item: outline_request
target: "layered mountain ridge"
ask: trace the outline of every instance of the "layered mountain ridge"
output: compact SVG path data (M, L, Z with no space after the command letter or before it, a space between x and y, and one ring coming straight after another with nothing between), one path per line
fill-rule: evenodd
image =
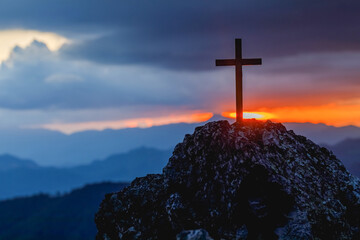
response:
M142 146L164 150L172 148L179 142L180 142L185 134L193 132L195 127L203 125L206 123L195 123L191 124L179 123L145 128L131 128L115 130L109 129L101 131L85 131L67 135L55 131L40 129L0 129L0 154L6 153L23 158L35 160L40 166L48 166L67 167L90 163L95 159L103 159L115 153L124 153ZM360 127L351 126L341 127L328 126L323 124L301 123L283 123L287 128L293 130L297 133L308 137L318 144L322 144L333 145L349 138L360 138ZM208 121L224 120L226 118L216 115Z
M37 165L34 161L21 159L8 155L0 155L0 200L23 196L29 196L34 194L43 193L54 194L68 192L73 189L83 186L86 184L107 181L116 181L129 182L136 177L144 175L148 173L160 173L162 168L166 165L168 157L171 156L171 151L165 151L147 148L142 147L123 154L114 154L103 160L98 160L86 165L66 168L44 167Z

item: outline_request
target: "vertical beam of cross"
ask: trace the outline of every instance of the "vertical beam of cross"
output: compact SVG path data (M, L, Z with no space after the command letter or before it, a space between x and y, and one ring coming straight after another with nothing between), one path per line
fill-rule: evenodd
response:
M235 78L236 98L236 121L239 122L243 121L243 96L242 91L243 93L243 88L242 79L243 81L242 64L241 62L242 58L242 43L241 39L235 39L235 62L236 60L235 67Z
M240 122L239 123L243 121L243 93L242 95L243 90L242 81L243 77L242 68L243 65L261 65L262 63L262 59L258 58L254 59L243 59L242 56L242 46L241 39L235 39L235 59L224 59L216 60L216 66L235 66L236 89L236 122Z

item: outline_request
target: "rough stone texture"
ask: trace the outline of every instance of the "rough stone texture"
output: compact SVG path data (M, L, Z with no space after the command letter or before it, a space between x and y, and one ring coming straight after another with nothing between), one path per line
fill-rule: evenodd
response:
M213 238L211 238L206 230L202 229L197 229L195 230L185 230L181 232L181 233L177 235L176 240L213 240Z
M98 231L97 239L176 239L177 235L185 230L204 229L215 239L360 239L360 184L358 179L349 174L340 161L330 152L302 136L297 135L280 124L248 120L241 124L236 123L231 125L226 121L212 122L197 128L193 135L186 135L184 141L176 146L173 154L161 175L149 175L134 180L129 187L118 193L106 195L96 216Z

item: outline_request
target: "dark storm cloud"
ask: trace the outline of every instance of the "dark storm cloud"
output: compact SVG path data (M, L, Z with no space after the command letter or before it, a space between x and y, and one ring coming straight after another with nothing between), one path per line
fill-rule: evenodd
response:
M273 1L271 3L243 1L231 2L226 1L219 4L209 1L207 6L197 5L190 7L168 6L168 8L156 8L156 4L151 10L138 12L135 17L138 21L126 23L132 28L128 30L116 29L112 34L77 45L67 46L62 50L68 55L105 63L141 63L170 68L199 70L213 68L215 58L229 58L233 56L233 38L238 37L244 37L244 56L255 57L260 56L266 59L291 55L316 52L360 50L360 18L358 13L360 4L355 2L351 5L342 4L332 1L295 2ZM117 19L122 27L122 19Z
M63 54L71 58L85 59L108 64L144 64L176 69L200 70L214 68L214 58L228 58L233 56L233 38L238 37L244 38L244 56L268 59L304 53L338 51L360 50L360 1L351 1L318 0L312 1L255 1L251 0L241 1L175 1L155 0L151 1L79 0L75 1L17 0L0 2L0 24L5 27L12 26L57 31L70 36L79 32L108 31L108 33L98 38L66 46L62 50Z

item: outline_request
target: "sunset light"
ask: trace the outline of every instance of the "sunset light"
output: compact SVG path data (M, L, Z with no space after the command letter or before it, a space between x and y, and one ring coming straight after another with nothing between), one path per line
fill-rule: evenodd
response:
M275 117L275 115L267 112L244 112L244 119L254 119L263 120L274 119ZM222 115L223 117L235 119L236 117L236 112L223 112Z
M335 126L339 127L349 125L360 126L360 104L355 103L351 104L350 103L346 104L331 104L316 106L287 107L281 108L275 108L271 110L276 116L276 121L283 122L300 122L323 123L329 125Z
M146 128L163 125L179 123L192 123L203 122L209 120L214 114L207 112L205 113L192 113L166 116L149 118L141 118L127 119L115 121L100 121L88 122L66 123L58 123L46 124L39 127L41 128L59 131L66 134L71 134L77 132L89 130L96 130L100 131L106 129L113 129L136 128ZM37 126L32 128L39 128Z
M0 239L36 240L61 239L105 240L148 239L360 239L360 47L360 1L251 1L190 1L148 0L132 1L75 0L65 1L37 0L0 0Z
M35 30L13 29L7 30L0 30L0 62L5 60L9 58L11 52L14 47L17 46L24 48L28 46L35 40L42 42L46 44L50 51L56 51L62 46L66 43L69 43L70 41L64 37L52 32L43 32Z
M278 122L299 122L303 123L308 122L316 124L321 123L328 125L339 127L349 125L360 126L360 105L357 101L350 103L335 104L335 103L323 105L315 106L294 106L290 107L270 108L262 109L265 111L244 112L244 118L249 119L254 118L260 120L272 120ZM236 112L222 112L222 116L227 118L236 119Z

